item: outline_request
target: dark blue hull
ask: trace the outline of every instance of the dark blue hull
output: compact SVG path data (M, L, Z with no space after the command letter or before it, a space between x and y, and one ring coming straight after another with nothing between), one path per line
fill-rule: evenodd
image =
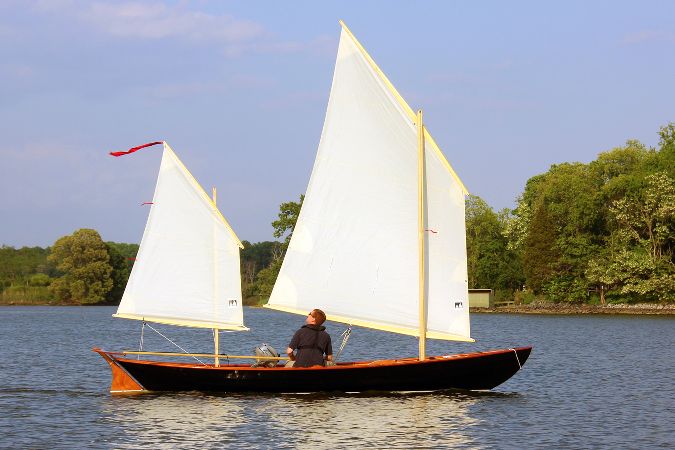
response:
M116 353L94 349L110 363L113 370L112 392L149 391L255 392L284 392L288 393L334 391L348 392L379 391L427 391L453 389L476 390L492 389L510 378L523 366L531 351L531 347L465 354L431 357L423 361L415 359L386 360L365 362L343 363L329 367L295 368L276 367L272 368L255 368L244 365L231 365L213 366L131 359L125 358Z

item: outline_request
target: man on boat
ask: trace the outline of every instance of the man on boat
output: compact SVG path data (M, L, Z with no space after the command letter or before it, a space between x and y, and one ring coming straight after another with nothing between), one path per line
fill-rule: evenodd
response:
M293 367L309 367L318 365L322 366L325 365L325 361L332 361L332 349L331 338L322 325L326 319L325 313L319 309L314 309L308 315L305 324L295 333L288 346L287 351L290 360L294 362ZM294 350L298 351L294 356Z

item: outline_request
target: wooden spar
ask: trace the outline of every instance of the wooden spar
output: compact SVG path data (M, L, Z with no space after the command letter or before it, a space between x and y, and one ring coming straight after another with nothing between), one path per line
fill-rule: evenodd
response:
M243 355L216 354L200 353L190 353L168 352L159 352L137 351L123 351L120 353L127 355L145 355L164 356L187 357L208 357L215 358L238 359L248 359L271 360L290 360L289 357L269 357L265 356Z
M424 222L425 202L425 163L423 115L422 110L418 110L417 115L418 147L418 235L419 257L419 361L425 360L426 334L426 300L425 283L426 279L425 260L425 226Z
M218 283L217 268L217 258L215 252L215 235L216 237L215 226L214 229L214 293L214 300L217 308ZM219 331L218 327L213 329L214 335L214 354L216 355L214 361L214 366L219 368L220 364L218 355L219 353ZM214 208L216 207L217 197L217 192L215 187L212 187L212 195Z

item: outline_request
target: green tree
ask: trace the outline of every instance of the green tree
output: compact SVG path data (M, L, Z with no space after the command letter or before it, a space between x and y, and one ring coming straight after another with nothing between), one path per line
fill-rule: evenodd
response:
M274 229L274 237L279 238L283 236L287 233L284 243L287 245L290 241L294 229L304 200L304 194L300 196L300 202L288 202L280 204L280 211L278 215L278 219L271 223Z
M132 260L136 255L138 246L135 244L136 250L132 256L124 256L132 253L134 244L120 244L112 242L105 242L109 258L109 263L112 269L110 276L113 284L111 289L106 295L106 302L117 304L120 302L130 274L130 269Z
M661 171L666 173L671 179L675 179L675 123L670 122L668 125L661 127L659 134L660 138L659 145L659 150L655 160L653 172Z
M48 286L51 284L52 280L49 276L43 273L38 273L31 275L29 279L29 285L32 286Z
M556 301L578 301L585 298L588 283L584 276L587 262L599 249L602 243L603 221L599 181L590 175L588 165L577 163L564 163L551 166L547 173L533 177L528 181L525 191L521 196L513 218L508 224L505 231L509 239L508 247L517 250L522 257L527 286L536 293L543 294Z
M283 243L275 243L271 246L272 254L272 259L268 266L258 272L256 276L254 289L257 295L264 298L270 296L275 282L281 268L283 257L288 246L299 215L302 204L304 200L304 195L300 195L300 202L288 202L280 204L280 209L277 220L271 223L274 229L274 236L278 238L286 236Z
M259 272L256 277L256 294L263 298L267 298L270 296L283 262L283 258L277 258L267 267Z
M517 289L523 283L523 277L520 271L521 267L515 253L507 248L507 240L504 234L507 218L507 213L503 212L498 216L479 196L469 195L466 201L467 264L468 263L469 288L487 288L509 290Z
M524 243L523 262L527 288L537 293L541 293L544 285L552 279L554 273L553 264L557 260L558 256L555 246L556 236L555 226L549 213L545 205L541 204L536 208L532 217L526 238Z
M599 183L605 208L603 212L607 212L607 207L614 201L630 193L635 193L640 190L644 176L642 169L648 161L654 157L655 152L636 140L628 140L625 146L615 148L609 151L600 153L595 161L589 163L590 177Z
M602 290L631 296L646 300L656 299L669 302L675 301L675 265L672 260L675 247L675 181L663 171L645 177L645 186L640 192L628 195L613 202L610 208L614 229L607 241L607 250L599 257L590 262L587 271L587 277L600 285Z
M267 278L269 275L270 267L282 250L282 243L273 241L266 241L252 244L247 241L243 241L244 248L241 252L241 264L242 290L244 298L259 297L261 288L268 296L271 291L271 286L267 288L268 283ZM260 278L259 282L256 282L258 275L264 270L268 270ZM272 271L276 270L275 274L278 273L278 268L272 268Z
M39 247L23 247L19 249L4 245L0 247L0 291L7 287L14 286L26 286L30 285L30 277L34 274L41 273L50 276L55 274L54 267L46 260L50 250Z
M108 248L96 231L91 229L80 229L69 236L65 236L57 240L53 246L49 259L63 275L50 284L50 289L58 299L78 303L98 303L105 300L106 296L113 286L111 275L113 269L110 263Z
M526 202L522 195L518 197L516 208L504 215L503 220L505 224L503 234L507 240L507 248L515 252L522 257L522 254L525 247L525 241L527 236L532 214L532 209L530 203Z
M242 278L245 282L252 283L255 279L256 274L261 270L269 266L273 259L275 247L279 245L279 242L266 241L253 244L247 241L242 242L244 248L240 251Z

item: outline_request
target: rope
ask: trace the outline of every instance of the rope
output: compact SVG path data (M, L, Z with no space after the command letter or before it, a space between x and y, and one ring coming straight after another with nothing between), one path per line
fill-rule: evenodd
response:
M519 369L522 369L522 366L519 360L519 358L517 352L514 348L510 348L512 349L508 349L514 351L516 358L517 361L519 366Z
M348 325L350 326L341 334L342 340L342 342L336 355L334 359L334 361L338 361L337 360L345 347L350 336L352 331L352 325Z
M144 335L144 330L146 323L147 322L143 321L142 326L140 338L139 349L139 351L143 351ZM140 360L140 355L141 354L137 355L137 360Z
M169 338L165 336L160 332L153 327L151 325L147 324L148 327L164 338L170 342L184 353L189 354L189 352L184 349ZM192 356L195 360L196 360L201 364L205 366L207 365L196 357Z

